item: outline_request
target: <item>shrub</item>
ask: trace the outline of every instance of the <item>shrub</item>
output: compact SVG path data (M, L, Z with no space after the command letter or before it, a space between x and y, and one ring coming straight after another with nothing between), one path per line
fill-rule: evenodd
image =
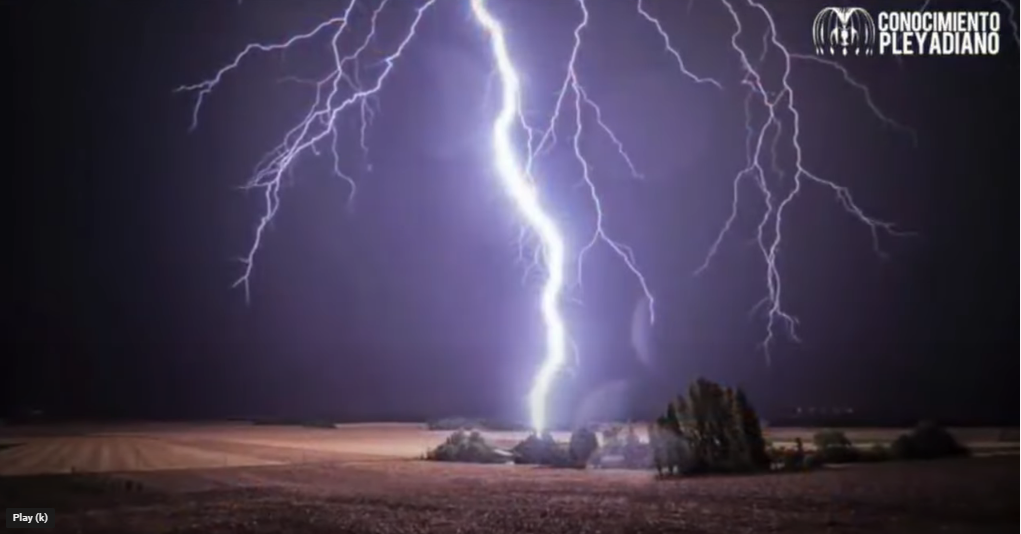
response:
M851 449L853 444L843 431L835 430L823 430L814 434L813 439L813 443L817 450L832 449Z
M798 449L783 447L774 447L767 450L767 454L770 460L771 470L778 471L798 471L817 466L813 462L814 457L806 455L804 451Z
M898 459L909 460L921 460L966 456L971 453L967 448L960 444L953 435L943 428L931 422L922 422L914 430L897 438L891 446L892 455Z
M532 434L513 448L512 452L515 463L525 465L538 465L564 467L571 465L570 456L567 450L555 441L550 433L546 432L541 434Z
M640 440L632 424L625 427L617 425L604 430L602 434L602 444L594 456L591 463L600 467L624 469L648 469L653 467L653 451L650 444Z
M584 428L575 429L570 438L568 449L571 463L577 466L582 467L587 466L590 461L599 448L599 441L595 432L588 428Z
M867 449L858 449L859 461L869 463L885 462L893 459L893 455L891 449L888 447L880 444L876 444Z
M623 452L624 462L623 467L630 469L647 469L653 466L653 450L650 444L642 442L635 431L633 426L629 425L628 430L624 438Z
M735 417L737 421L738 438L742 446L740 460L746 463L747 468L753 470L763 470L769 468L769 459L766 453L767 443L763 434L763 425L743 390L728 390L733 392L732 409L735 413Z
M786 471L810 470L834 464L869 463L883 462L891 460L893 456L889 448L878 444L866 449L850 446L834 446L819 448L806 454L798 438L798 446L794 449L770 449L770 455L773 469Z
M459 429L449 436L444 443L426 453L426 459L435 461L448 462L492 464L499 463L507 463L511 457L486 442L482 435L478 431L467 432Z
M794 448L783 447L767 446L767 456L769 460L770 469L776 471L799 471L817 468L822 465L821 458L814 454L807 454L804 448L803 442L800 438L796 438Z

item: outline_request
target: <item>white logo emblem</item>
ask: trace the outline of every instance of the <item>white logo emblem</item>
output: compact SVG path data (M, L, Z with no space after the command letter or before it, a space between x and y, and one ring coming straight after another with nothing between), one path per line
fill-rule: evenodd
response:
M871 15L864 8L854 7L827 7L818 14L813 23L813 41L818 55L835 55L840 54L846 56L851 52L855 55L872 55L875 49L877 34L876 25Z

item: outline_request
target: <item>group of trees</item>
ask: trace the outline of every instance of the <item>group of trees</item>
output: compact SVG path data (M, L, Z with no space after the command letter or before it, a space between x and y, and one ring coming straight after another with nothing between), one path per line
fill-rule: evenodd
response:
M668 405L666 412L650 427L649 432L655 466L659 474L674 475L713 472L744 472L768 470L771 464L759 417L742 389L726 387L705 379L699 379L692 383L687 392Z
M876 444L867 449L859 449L840 431L820 431L813 439L813 449L806 451L800 439L796 439L794 448L774 447L766 441L758 415L743 390L725 386L700 378L692 383L685 394L679 395L648 429L648 441L642 441L632 425L604 428L601 438L592 427L582 427L572 433L569 443L559 443L548 433L530 435L509 451L503 451L489 444L478 431L458 430L442 445L428 454L428 458L440 461L486 463L514 463L560 467L584 468L589 466L640 469L654 468L662 476L672 476L713 473L744 473L774 470L804 470L828 464L939 458L969 454L948 431L927 422L888 445Z

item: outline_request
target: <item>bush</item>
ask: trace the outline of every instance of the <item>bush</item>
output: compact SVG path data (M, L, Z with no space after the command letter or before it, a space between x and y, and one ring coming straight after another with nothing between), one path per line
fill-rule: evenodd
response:
M958 442L955 437L942 427L930 422L922 422L914 430L897 438L891 446L891 452L894 457L904 460L922 460L966 456L970 454L969 450Z
M537 465L563 467L571 466L572 464L569 452L554 440L551 434L547 433L533 434L521 442L512 449L514 463L525 465Z
M830 464L844 464L860 462L862 456L859 450L855 448L844 432L836 430L823 430L814 434L813 439L815 451L809 455L806 464L811 467L815 467Z
M466 463L496 464L509 462L510 456L487 443L480 433L476 431L469 432L458 430L448 437L444 443L426 454L426 459L434 461Z
M813 437L813 443L817 450L832 449L849 449L853 447L852 443L845 433L837 430L823 430L816 433Z
M592 463L598 467L626 469L648 469L653 467L653 450L650 444L641 441L632 425L628 425L626 429L622 426L616 425L603 431L603 439L602 444L592 459Z
M768 470L772 463L767 451L760 420L743 391L723 387L707 380L699 379L690 386L687 396L680 397L668 406L666 411L649 430L656 469L662 475L719 472L743 472Z
M769 459L770 457L771 470L778 471L799 471L817 466L814 462L814 457L806 455L804 450L782 447L771 447L767 452Z
M869 463L885 462L894 459L894 457L890 448L879 444L876 444L867 449L859 449L858 453L860 462Z
M575 430L571 435L568 447L569 454L572 464L581 467L587 466L599 448L599 441L595 432L588 428L583 427Z
M773 470L782 471L792 471L811 470L835 464L870 463L884 462L891 460L893 456L889 448L878 445L865 449L854 447L833 447L821 449L806 453L803 449L781 448L770 449L769 453Z
M649 443L645 443L641 441L635 431L633 426L629 426L624 439L623 452L623 467L630 469L647 469L653 467L653 450Z

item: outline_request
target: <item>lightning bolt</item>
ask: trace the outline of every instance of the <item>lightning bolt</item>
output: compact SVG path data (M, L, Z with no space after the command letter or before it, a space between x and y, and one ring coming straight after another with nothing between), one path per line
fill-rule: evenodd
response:
M592 231L577 253L577 284L581 288L584 260L593 247L604 245L625 264L649 304L649 321L656 321L654 297L631 248L611 236L602 202L582 141L591 131L608 137L635 180L643 176L585 84L577 66L591 16L587 0L575 0L581 17L573 29L573 45L549 120L540 128L529 125L525 119L521 78L509 51L507 30L488 8L487 0L469 0L473 18L488 38L495 67L490 83L498 83L501 95L499 111L491 127L493 167L501 185L524 221L522 237L536 240L530 267L540 268L544 276L540 304L545 330L545 355L528 397L532 428L540 432L548 428L548 399L557 376L565 367L572 343L561 308L568 286L569 247L557 221L546 211L539 189L539 161L558 144L558 130L567 129L569 145L596 216ZM801 144L801 117L790 76L795 62L832 69L861 94L868 108L882 124L914 136L914 132L888 117L875 102L868 87L856 80L846 68L832 61L791 51L780 39L771 13L758 0L719 0L735 24L730 46L739 59L746 96L747 153L745 166L734 178L731 210L696 275L708 269L730 231L742 204L738 194L741 184L750 179L762 197L766 208L753 238L764 262L765 298L753 309L765 311L766 331L763 347L767 350L781 327L795 342L797 319L783 307L784 286L780 267L785 213L807 184L831 190L841 207L871 230L875 250L880 253L880 235L906 235L890 223L869 216L855 203L850 190L811 171ZM178 87L175 91L195 95L191 129L197 128L203 103L244 60L259 53L282 52L323 37L329 38L332 69L319 79L308 81L315 89L315 99L295 126L285 132L279 144L262 158L244 188L263 194L263 208L250 246L241 261L245 268L235 284L249 300L253 264L271 222L279 211L282 182L303 156L319 155L327 148L332 156L334 174L350 186L350 203L356 194L356 182L347 171L337 148L342 139L336 125L342 114L353 113L360 122L359 145L364 160L368 160L367 130L372 122L373 106L406 48L414 41L420 22L438 0L420 0L407 30L366 81L360 65L376 37L377 24L390 0L379 0L358 46L346 54L341 48L342 38L354 30L349 22L359 0L351 0L341 15L277 43L251 43L210 78L200 83ZM642 0L635 0L637 13L661 39L664 53L671 57L679 73L694 83L725 91L722 82L692 72L661 22ZM745 32L743 11L757 13L765 22L761 53L754 55L738 41ZM778 84L768 84L763 65L770 53L784 58ZM795 154L794 168L784 172L776 157L782 144ZM757 106L767 111L766 120L755 124L752 111Z
M347 55L340 48L341 39L350 30L349 21L358 0L353 0L341 16L323 22L311 30L281 42L268 44L257 43L249 44L233 60L218 71L214 77L196 84L178 87L175 92L190 92L198 94L193 111L192 129L197 128L201 108L207 96L249 56L259 52L284 51L330 31L330 48L335 68L316 83L316 97L303 119L286 133L278 146L263 157L244 189L261 190L264 197L264 209L255 230L255 235L247 253L241 260L245 270L234 285L245 289L246 299L250 299L250 284L255 256L261 247L265 232L279 210L281 189L284 176L292 170L301 156L308 154L319 155L322 146L328 143L333 157L335 174L349 184L351 190L349 201L353 200L356 189L354 180L341 169L341 160L337 147L341 137L336 126L341 113L358 108L361 121L360 146L367 155L366 133L372 114L370 106L373 98L378 96L392 72L397 61L414 38L418 27L426 12L436 4L437 0L426 0L416 11L410 27L393 51L381 61L382 69L373 82L364 87L357 72L357 63L376 36L377 22L390 0L381 0L371 15L369 30L355 50Z
M762 52L753 60L751 52L740 44L740 38L745 32L744 21L734 0L720 0L734 22L735 29L731 36L731 47L738 57L745 76L742 82L750 92L746 104L746 125L749 140L746 166L734 178L731 210L696 275L704 273L717 255L726 235L730 232L740 210L739 186L746 180L751 179L761 194L765 205L764 213L757 227L755 240L764 262L766 294L752 311L764 310L766 318L766 334L761 346L769 359L769 349L781 327L794 342L800 341L796 327L799 321L783 307L784 286L779 263L783 240L784 215L789 207L801 193L807 182L830 190L844 210L866 226L871 232L875 251L881 255L880 236L884 234L899 236L911 235L897 229L894 224L871 217L856 203L850 189L818 175L807 166L801 140L802 131L801 114L796 104L796 92L790 77L795 61L804 61L835 69L846 83L859 90L873 114L884 124L906 133L916 140L915 132L890 118L876 105L868 87L854 78L846 68L835 62L821 58L792 52L780 39L773 16L765 6L756 0L745 0L744 7L760 14L766 23ZM778 145L785 134L788 145L793 151L795 160L786 194L777 190L784 176L777 162ZM770 52L778 53L784 61L778 88L768 87L761 65ZM751 105L755 101L767 111L767 118L757 126L752 123ZM781 118L784 114L792 118L786 125Z
M639 269L632 248L611 238L605 226L605 213L591 173L592 167L582 150L585 110L592 111L599 127L616 146L618 153L629 167L634 178L642 178L619 138L603 119L602 109L590 96L581 82L576 65L583 45L583 35L590 21L590 13L586 0L576 0L582 16L574 29L572 50L565 71L565 77L558 92L554 109L545 129L539 135L539 141L529 153L525 169L530 173L539 157L553 148L557 141L556 130L563 116L564 108L568 101L572 102L574 122L570 125L572 129L570 138L573 155L581 170L581 179L589 194L596 215L596 219L591 237L578 254L578 282L581 283L585 256L598 244L603 243L622 260L624 264L637 280L648 303L651 321L655 322L655 301L645 277ZM528 134L533 140L537 133L532 131Z
M1004 6L1008 13L1009 22L1013 31L1013 36L1016 43L1021 43L1019 39L1019 27L1015 6L1007 0L997 0L997 2Z
M488 10L484 0L471 0L471 6L476 19L490 37L502 90L501 110L493 126L493 141L494 164L504 187L533 231L540 237L548 277L542 293L541 306L546 329L546 357L534 383L530 398L531 421L534 431L541 432L547 428L546 400L557 372L565 364L568 341L565 323L560 311L560 300L565 283L566 247L562 233L555 222L543 209L534 182L528 178L524 165L520 162L514 142L514 127L520 124L521 113L520 109L521 91L519 76L511 59L503 27Z
M540 206L534 187L536 162L557 144L556 129L564 118L564 110L570 104L574 121L569 124L571 148L596 215L596 219L591 236L577 255L577 281L581 285L585 257L596 245L603 244L619 257L636 279L648 305L650 322L655 322L655 300L645 277L639 268L632 248L610 237L606 228L604 208L591 172L591 166L582 148L586 111L591 112L596 124L615 146L618 154L627 165L633 178L642 179L641 175L621 140L604 119L602 109L588 93L582 83L576 66L583 44L583 35L590 21L590 14L586 0L576 0L582 17L574 28L573 46L549 121L541 131L529 126L524 119L521 107L522 98L519 78L509 54L504 29L486 7L485 0L472 0L471 5L477 20L490 37L504 96L502 110L494 128L494 155L498 171L509 194L541 242L536 259L548 274L543 292L542 307L547 333L546 357L536 377L529 398L532 426L537 432L547 428L547 400L555 378L566 363L566 346L570 344L559 305L566 281L564 273L566 258L564 240L561 233ZM524 162L520 164L512 143L512 129L516 126L523 128L528 140Z

